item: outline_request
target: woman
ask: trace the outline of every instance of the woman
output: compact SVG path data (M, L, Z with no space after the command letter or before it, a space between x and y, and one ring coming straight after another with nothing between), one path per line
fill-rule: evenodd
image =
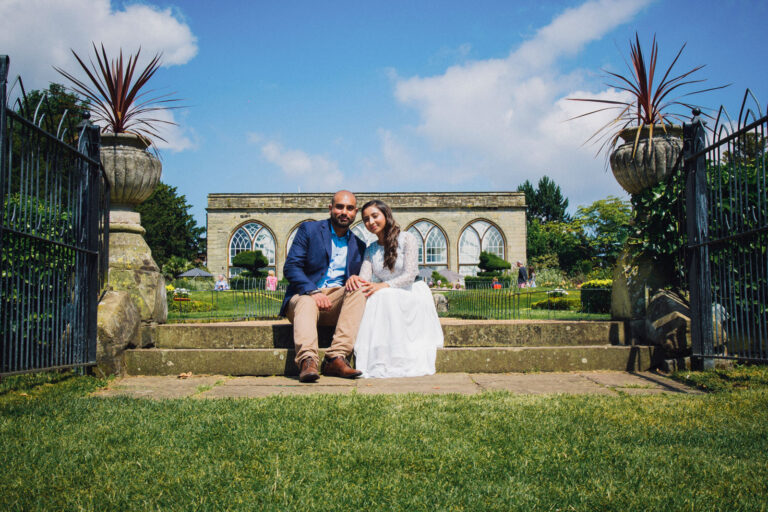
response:
M266 279L266 283L265 288L270 291L275 291L277 288L278 281L275 275L275 270L269 270L268 275Z
M377 237L377 241L368 246L359 276L352 276L347 283L347 290L352 291L361 288L368 299L354 348L356 368L363 371L363 377L406 377L435 374L436 347L443 346L443 335L430 290L423 281L414 282L418 272L418 255L419 241L410 233L402 232L393 218L391 208L381 201L373 199L362 207L362 216L366 229Z

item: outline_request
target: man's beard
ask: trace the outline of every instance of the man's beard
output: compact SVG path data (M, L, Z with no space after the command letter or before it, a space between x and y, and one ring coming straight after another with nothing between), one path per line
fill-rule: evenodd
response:
M331 221L333 226L339 228L348 228L351 223L352 223L352 219L350 217L346 217L346 221L340 221L342 220L336 217L332 216L331 217Z

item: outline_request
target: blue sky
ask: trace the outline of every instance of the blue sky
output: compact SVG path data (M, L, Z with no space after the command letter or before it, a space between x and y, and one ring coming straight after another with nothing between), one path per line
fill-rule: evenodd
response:
M764 111L768 100L766 61L768 1L672 1L622 0L565 1L345 1L313 2L211 1L0 0L0 52L11 55L11 73L22 75L28 88L39 88L59 79L51 65L76 69L68 48L87 53L91 41L104 42L108 49L164 51L166 66L155 75L154 88L176 92L188 107L171 113L179 126L165 133L169 143L161 147L164 180L186 195L199 224L205 225L206 195L215 192L316 192L347 188L365 192L513 190L527 178L535 183L544 174L554 178L574 207L614 194L625 197L593 147L581 144L601 121L564 122L589 106L564 100L570 96L616 95L605 86L601 68L622 72L629 40L637 30L646 46L655 32L660 43L660 65L667 65L684 42L688 44L676 70L707 64L700 74L712 86L732 82L730 88L703 96L698 100L707 107L725 106L735 115L747 86L754 90Z

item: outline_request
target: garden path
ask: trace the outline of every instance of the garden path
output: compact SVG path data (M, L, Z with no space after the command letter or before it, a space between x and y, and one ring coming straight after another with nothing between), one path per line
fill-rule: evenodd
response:
M269 377L236 377L209 375L158 376L133 376L116 379L107 387L94 394L100 397L124 396L156 399L189 397L199 399L228 398L253 398L277 395L301 395L323 393L336 394L340 393L379 394L404 393L439 394L453 393L472 394L494 391L506 391L519 394L600 394L605 395L700 394L700 392L654 372L599 372L543 373L473 374L465 373L441 373L431 376L410 378L349 380L331 377L322 377L314 384L302 384L294 377L275 376Z

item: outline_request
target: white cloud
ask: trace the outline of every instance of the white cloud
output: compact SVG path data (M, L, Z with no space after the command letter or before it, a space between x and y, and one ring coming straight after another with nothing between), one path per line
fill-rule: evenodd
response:
M148 59L157 52L162 52L164 66L180 65L186 63L197 54L197 40L188 26L177 18L171 9L162 9L146 4L127 5L122 11L112 7L110 0L3 0L0 4L0 48L11 57L11 76L21 75L27 88L44 88L51 80L60 82L64 79L54 71L53 66L75 71L78 66L69 49L74 49L80 56L92 54L91 42L103 43L110 54L116 53L121 47L124 52L134 52L141 46L142 56Z
M293 184L305 191L324 191L333 190L341 186L345 179L336 162L319 155L311 155L301 150L284 148L280 143L273 141L268 141L261 145L261 153L266 160L279 168L288 182Z
M46 88L51 81L66 83L65 79L54 70L55 65L82 77L82 73L70 50L75 50L83 59L92 56L92 41L98 46L103 43L110 57L122 49L124 53L133 53L141 47L140 67L157 53L163 53L163 66L183 65L197 54L197 42L188 25L178 19L171 9L162 9L144 4L129 5L121 10L112 7L110 0L3 0L0 4L0 49L11 57L10 81L20 74L27 90ZM157 141L159 148L181 151L195 146L184 127L160 124L157 129L167 142ZM174 121L174 111L154 112L151 116Z
M650 0L595 0L565 11L503 59L490 59L454 66L437 76L404 78L394 75L396 99L418 111L420 118L416 131L437 149L462 154L462 164L468 172L482 172L486 181L495 187L514 188L526 179L536 182L541 175L547 174L559 184L575 204L590 196L590 201L609 194L622 194L615 181L603 174L604 162L594 158L596 147L583 147L584 140L607 120L610 114L593 116L566 123L568 118L593 109L590 105L564 100L568 97L585 96L617 97L617 91L575 92L582 86L582 72L562 73L557 66L558 60L575 55L589 42L599 39L620 24L629 22Z

